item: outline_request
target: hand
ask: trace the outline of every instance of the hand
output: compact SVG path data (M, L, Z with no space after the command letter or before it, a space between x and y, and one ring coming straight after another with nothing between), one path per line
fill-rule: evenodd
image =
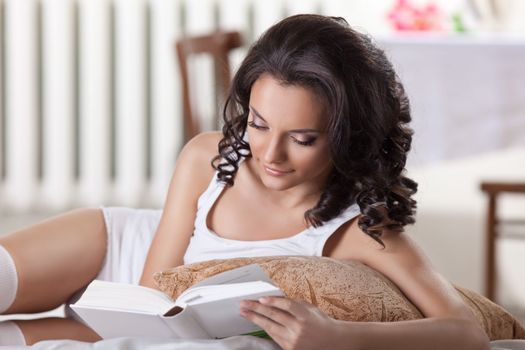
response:
M335 349L344 345L346 349L350 349L350 344L345 344L341 338L343 333L341 322L329 317L323 313L316 307L303 301L296 301L281 297L265 297L255 301L246 300L241 302L241 315L259 326L267 332L269 336L285 350L298 349L304 350L313 349Z

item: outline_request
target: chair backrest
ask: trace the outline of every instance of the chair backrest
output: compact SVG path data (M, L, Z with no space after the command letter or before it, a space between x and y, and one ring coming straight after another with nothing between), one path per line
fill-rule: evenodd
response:
M188 60L191 55L198 54L209 54L213 58L215 75L215 81L217 100L224 101L230 87L231 75L228 55L230 51L242 45L242 39L239 32L230 32L218 31L211 34L192 37L186 37L180 40L176 44L176 48L182 82L183 103L184 141L186 142L201 131L200 118L192 108L189 84L190 80L188 69ZM217 121L219 116L215 114L214 125L218 125Z

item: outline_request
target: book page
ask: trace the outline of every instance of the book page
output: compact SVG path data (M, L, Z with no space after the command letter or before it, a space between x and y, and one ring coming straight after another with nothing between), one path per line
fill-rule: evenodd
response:
M214 293L216 291L224 291L227 293L229 286L227 289L215 288L222 285L248 282L261 281L274 285L272 281L266 274L258 264L251 264L235 269L227 271L221 273L206 279L194 285L181 293L174 304L185 308L185 305L196 297L205 297L207 288L210 288L207 294Z
M197 287L208 285L213 285L226 284L246 282L255 281L264 281L273 284L273 282L264 271L258 264L250 264L242 267L220 273L204 280L196 284L189 288L190 289Z
M78 306L102 309L109 309L134 312L154 314L162 314L173 307L174 303L167 295L157 290L142 286L96 280L91 282L78 301L73 305Z
M203 286L194 288L178 298L176 305L183 308L188 305L193 305L212 301L241 296L246 296L258 292L262 292L279 290L279 288L269 283L261 281L251 281L249 282Z
M247 299L257 299L263 296L283 296L283 292L276 287L270 285L265 283L266 287L262 290L260 288L246 294L235 296L230 298L201 303L189 304L186 309L191 310L197 323L200 324L206 333L213 338L223 338L253 332L261 329L259 327L248 320L240 316L240 301Z

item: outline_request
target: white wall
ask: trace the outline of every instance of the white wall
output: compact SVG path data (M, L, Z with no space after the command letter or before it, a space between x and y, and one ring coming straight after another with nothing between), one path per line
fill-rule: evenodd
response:
M481 181L525 181L525 147L516 147L449 161L443 161L432 165L412 168L408 173L419 183L417 223L407 230L414 239L420 243L440 271L453 282L479 292L483 292L484 275L485 221L488 200L479 188ZM522 226L523 240L507 239L500 239L497 246L499 286L497 290L500 303L525 309L525 274L523 267L525 260L525 231ZM517 196L506 195L502 197L499 213L502 218L525 218L525 195Z

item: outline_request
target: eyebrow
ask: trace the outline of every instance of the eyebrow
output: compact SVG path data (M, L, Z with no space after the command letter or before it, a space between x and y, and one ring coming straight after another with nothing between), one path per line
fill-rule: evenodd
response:
M288 131L291 133L318 133L319 135L320 131L319 130L306 128L301 128L303 129L296 129ZM252 112L259 118L266 123L268 122L262 117L262 116L254 107L250 105L249 107Z

